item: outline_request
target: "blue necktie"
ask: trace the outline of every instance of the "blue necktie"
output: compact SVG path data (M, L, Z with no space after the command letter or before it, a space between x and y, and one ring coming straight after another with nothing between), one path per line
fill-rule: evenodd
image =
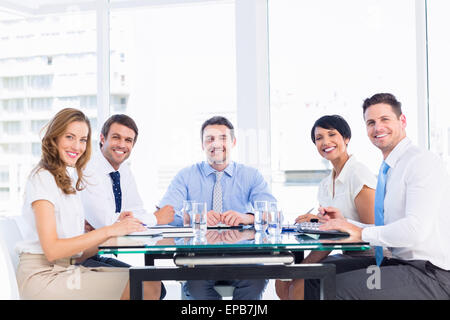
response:
M110 175L113 183L113 190L115 201L116 209L116 213L120 213L121 211L121 200L122 196L120 184L120 173L117 171L113 172L112 172L108 175Z
M386 178L387 172L390 167L383 161L382 165L381 165L379 173L375 196L375 207L374 211L375 217L375 225L380 226L384 225L384 202L386 190ZM379 267L383 259L383 247L379 246L375 246L375 254L376 262Z

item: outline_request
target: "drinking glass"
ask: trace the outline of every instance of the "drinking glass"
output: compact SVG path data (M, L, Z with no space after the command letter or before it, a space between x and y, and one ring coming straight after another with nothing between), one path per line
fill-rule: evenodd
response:
M206 232L207 228L207 209L206 202L193 202L192 205L192 217L194 225L194 232Z
M195 201L196 200L183 200L183 205L181 210L183 218L183 226L185 227L189 227L193 226L192 223L192 206Z
M256 231L264 231L267 229L268 217L268 201L255 201L254 204L255 215L254 218L254 227Z
M269 202L268 215L268 230L269 234L274 235L280 235L282 230L283 216L282 211L278 203L276 202Z

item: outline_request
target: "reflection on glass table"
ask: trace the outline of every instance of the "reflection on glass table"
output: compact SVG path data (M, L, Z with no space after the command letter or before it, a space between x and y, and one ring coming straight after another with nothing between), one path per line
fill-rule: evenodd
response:
M321 283L320 299L335 299L335 266L331 264L298 264L303 260L304 250L367 250L371 247L361 240L348 237L332 238L323 238L317 235L309 235L292 232L271 235L266 232L245 228L240 229L215 229L196 234L195 237L178 238L137 236L128 236L112 238L99 246L99 254L144 254L145 260L145 267L130 267L130 299L142 299L142 283L146 281L181 280L268 279L319 279ZM176 267L163 267L155 266L154 259L162 259L173 258Z
M145 253L150 254L184 252L188 251L192 252L205 251L215 252L222 251L276 251L285 250L294 251L317 250L366 250L370 249L369 244L358 239L354 239L350 237L325 237L316 235L300 234L293 232L282 233L277 235L271 235L261 231L256 231L253 229L244 228L242 229L220 229L208 230L193 237L175 237L171 238L158 236L154 237L140 236L128 236L111 238L99 246L99 254L120 253Z

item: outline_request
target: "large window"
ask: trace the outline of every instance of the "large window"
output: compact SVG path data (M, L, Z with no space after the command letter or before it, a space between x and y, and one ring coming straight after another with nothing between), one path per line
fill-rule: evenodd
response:
M369 141L366 135L361 106L364 99L378 92L392 92L403 104L403 109L408 121L407 134L413 141L417 140L416 56L415 9L414 2L407 0L391 1L387 0L373 1L348 0L342 1L326 0L308 1L286 0L269 0L269 24L272 142L273 190L288 213L292 213L291 222L295 215L317 206L316 195L318 182L327 174L332 165L320 157L310 137L310 130L315 120L326 114L339 114L349 122L352 130L352 138L349 145L349 151L376 173L380 164L381 154Z
M111 93L111 113L127 113L136 120L139 128L139 137L131 161L134 172L140 172L136 176L138 185L147 206L151 210L165 192L169 183L178 170L204 158L201 147L200 132L201 124L208 118L215 115L222 115L227 117L236 125L236 83L234 9L234 1L213 1L185 3L156 6L114 9L115 1L111 1L113 8L110 15L111 35L110 87Z
M450 39L448 35L448 30L450 30L450 22L447 17L450 11L450 2L445 0L428 0L428 15L429 75L430 97L429 103L430 109L429 117L430 127L430 146L431 150L440 156L445 162L448 170L450 173L450 88L448 78L450 71Z
M0 215L19 214L21 209L24 184L31 169L40 159L40 134L43 126L60 109L66 107L80 107L96 124L97 110L95 97L97 93L96 78L96 16L94 11L74 12L64 10L56 14L39 14L40 3L26 10L26 4L18 2L16 8L23 6L24 12L0 7L0 149L2 153L0 163Z
M158 201L177 170L204 158L201 148L199 130L201 123L210 116L220 114L229 117L238 129L238 145L233 158L258 167L273 185L273 191L290 217L316 206L317 184L332 167L319 156L309 137L310 128L316 119L325 114L342 114L350 123L353 134L348 150L376 173L381 159L380 153L366 137L361 108L363 99L377 92L393 92L403 104L408 123L407 132L414 142L428 147L443 158L450 170L449 90L446 79L450 71L450 42L446 32L450 27L446 17L450 9L447 0L412 1L408 0L314 0L213 0L137 1L121 0L101 1L38 1L12 1L2 1L0 9L0 173L4 177L1 182L0 214L19 213L25 177L40 157L40 128L61 108L74 107L83 109L92 120L94 139L99 138L96 130L111 113L126 113L135 118L140 129L140 136L131 161L148 208ZM420 82L427 78L423 102L418 95ZM417 36L426 29L418 20L426 18L428 39ZM427 49L427 61L420 54L420 48ZM427 11L416 9L427 4ZM271 150L266 157L261 150Z

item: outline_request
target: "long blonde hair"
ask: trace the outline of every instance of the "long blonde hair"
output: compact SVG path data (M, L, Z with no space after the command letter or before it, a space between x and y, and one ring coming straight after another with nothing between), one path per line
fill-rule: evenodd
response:
M42 139L42 154L41 159L36 169L42 168L47 170L54 176L57 186L66 194L73 194L83 189L85 184L83 175L83 171L91 155L91 129L90 122L86 115L81 111L73 108L65 108L58 112L48 124L43 128L47 131ZM68 126L71 122L83 122L87 124L88 130L86 149L82 155L77 161L75 165L78 177L74 190L71 181L71 179L66 170L66 165L59 155L57 144L57 139L64 134Z

